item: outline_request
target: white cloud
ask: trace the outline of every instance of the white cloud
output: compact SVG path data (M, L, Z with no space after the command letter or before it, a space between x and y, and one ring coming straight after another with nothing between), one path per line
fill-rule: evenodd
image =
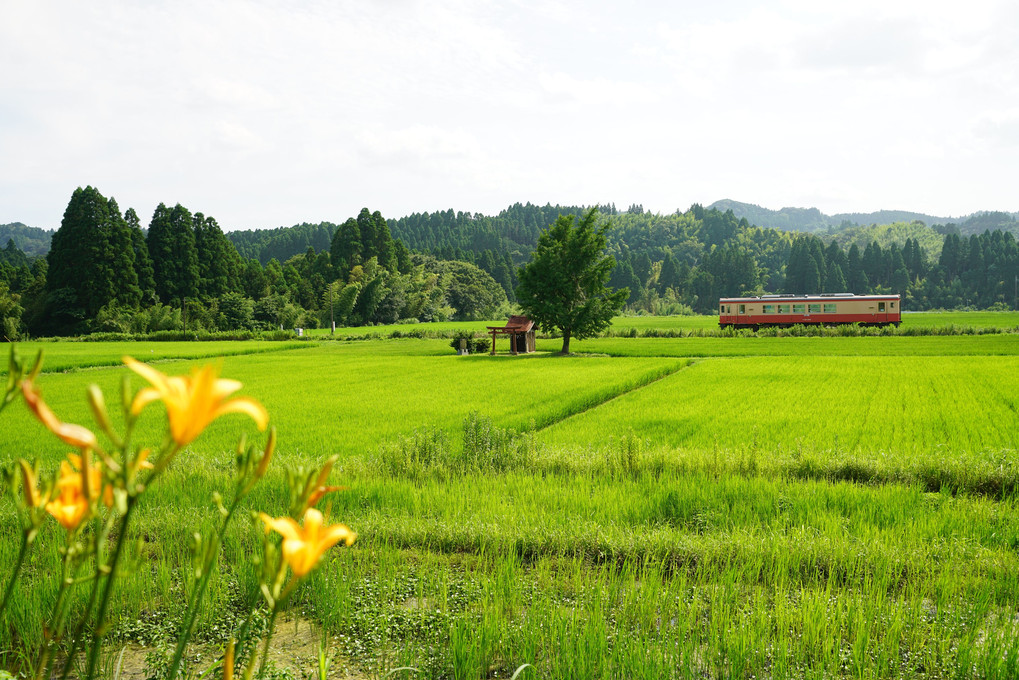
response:
M56 227L73 187L91 183L144 215L160 201L180 202L217 217L225 228L273 226L309 219L343 220L365 205L391 216L437 208L494 212L515 201L640 203L665 212L727 196L771 206L817 204L822 210L871 210L877 205L956 214L1013 201L1011 182L1019 106L1019 8L1004 2L978 0L965 4L885 0L632 4L572 0L328 2L189 2L83 4L68 2L16 3L5 10L0 42L0 219Z

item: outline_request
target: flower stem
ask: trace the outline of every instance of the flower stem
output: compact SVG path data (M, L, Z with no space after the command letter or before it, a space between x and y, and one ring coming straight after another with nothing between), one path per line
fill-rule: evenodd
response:
M241 499L236 497L224 519L219 532L215 533L214 546L207 559L202 566L202 575L188 604L188 611L187 618L181 629L167 677L171 679L175 678L180 663L188 640L190 639L197 616L199 606L202 600L211 575L213 565L217 560L220 547L228 525Z
M22 540L17 560L15 566L5 590L2 602L0 602L0 619L2 619L5 610L13 593L14 586L20 573L21 568L28 551L29 544L28 537L29 533L27 529L22 535Z
M95 676L95 671L105 632L103 628L120 558L122 554L124 544L127 542L128 525L137 497L132 495L127 502L127 507L121 525L110 566L110 570L105 583L102 596L95 620L96 625L90 650L89 650L87 671L85 676L86 680L92 680Z

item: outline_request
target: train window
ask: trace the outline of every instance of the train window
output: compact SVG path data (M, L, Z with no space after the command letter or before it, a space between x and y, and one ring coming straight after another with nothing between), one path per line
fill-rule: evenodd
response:
M725 307L724 305L720 305L720 314L724 314L725 312Z
M740 314L745 314L745 306L744 304L740 304L738 308L739 315Z
M895 308L895 302L891 302L890 304L890 308L893 309Z
M825 303L823 306L823 313L836 313L837 309L836 304L830 303Z
M763 304L763 313L766 314L771 314L775 313L775 310L774 305L769 304L765 304L764 306Z
M821 305L819 304L809 304L808 307L810 313L820 313L821 311Z
M786 304L781 304L779 305L778 306L778 313L788 314L790 311L790 305Z
M803 314L805 311L805 304L793 304L792 309L793 313L798 314Z
M885 312L886 310L886 306L885 302L879 302L878 305L878 311L881 312Z

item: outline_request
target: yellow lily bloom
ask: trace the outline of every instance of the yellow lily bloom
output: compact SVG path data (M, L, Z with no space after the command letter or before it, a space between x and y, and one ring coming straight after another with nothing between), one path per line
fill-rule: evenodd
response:
M44 425L48 429L67 444L81 449L90 448L98 448L98 442L95 434L83 426L61 422L44 402L36 387L30 379L24 379L22 383L22 390L26 403L31 411Z
M46 506L46 511L68 530L74 530L88 514L92 502L101 498L102 502L109 507L113 505L113 489L111 485L102 486L102 465L98 463L88 465L88 490L86 494L82 471L82 457L75 454L68 454L68 460L62 461L54 497Z
M341 541L346 545L353 544L357 535L344 525L340 524L323 527L323 516L315 507L305 511L303 527L289 517L273 518L263 512L259 515L265 524L267 533L273 529L283 536L282 551L284 559L297 577L303 577L315 567L324 552Z
M80 480L80 475L75 475L79 477L77 482L63 476L57 481L55 498L46 505L46 511L68 530L72 530L76 528L89 511L89 503L82 491Z
M251 398L243 397L226 400L224 399L241 387L241 383L233 380L218 378L217 369L209 365L193 371L190 376L167 376L155 369L126 355L123 360L128 367L153 385L139 391L132 404L131 411L136 416L147 404L161 399L167 408L171 437L180 447L189 444L214 420L223 414L236 413L248 414L261 431L268 425L269 414L261 404Z

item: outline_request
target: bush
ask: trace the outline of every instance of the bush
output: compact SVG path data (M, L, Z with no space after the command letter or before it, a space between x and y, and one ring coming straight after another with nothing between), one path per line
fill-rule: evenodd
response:
M490 341L487 335L478 336L476 332L465 330L457 330L453 334L450 347L456 351L460 351L460 340L466 340L466 347L470 353L479 354L487 352L490 346Z

